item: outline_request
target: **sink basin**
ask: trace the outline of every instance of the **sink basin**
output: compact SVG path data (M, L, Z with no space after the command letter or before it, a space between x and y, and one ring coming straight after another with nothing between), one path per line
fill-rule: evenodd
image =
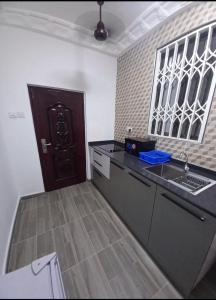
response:
M194 195L196 195L212 186L216 183L214 180L198 175L194 173L190 172L186 174L184 170L181 169L173 166L167 165L156 165L158 166L154 166L146 168L146 170L167 180L177 186L193 194Z
M146 168L146 170L147 170L159 176L169 180L170 179L174 179L178 177L183 176L185 172L184 171L184 170L177 168L173 166L167 165L161 164L163 165L159 165Z

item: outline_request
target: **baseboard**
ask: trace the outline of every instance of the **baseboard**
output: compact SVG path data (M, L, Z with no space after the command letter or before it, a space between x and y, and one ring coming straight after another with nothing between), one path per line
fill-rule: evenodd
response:
M10 229L9 234L6 250L5 257L5 261L3 267L2 275L5 275L7 271L8 260L9 256L11 243L13 231L15 224L16 217L19 205L21 198L22 197L18 197L17 200L16 206L13 216Z
M33 197L36 197L45 193L45 191L41 192L39 192L31 194L24 195L20 197L20 200L26 200Z

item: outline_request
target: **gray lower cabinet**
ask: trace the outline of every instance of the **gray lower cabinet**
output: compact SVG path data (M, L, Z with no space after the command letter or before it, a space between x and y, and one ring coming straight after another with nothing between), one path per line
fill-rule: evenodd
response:
M156 190L156 185L152 182L147 179L132 172L125 172L122 167L115 163L111 162L111 168L110 185L111 189L110 196L110 203L118 213L122 219L127 225L131 231L144 246L146 246L148 241L152 215L153 211L155 194Z
M158 187L155 203L151 229L148 247L148 249L154 259L175 285L184 296L188 296L193 288L205 260L215 234L215 222L214 218L186 202L172 193L163 188Z
M125 194L123 210L123 218L125 222L128 226L132 232L141 243L142 245L146 247L148 242L149 235L154 204L156 189L156 185L152 182L145 178L142 178L136 174L129 172L126 177L124 189L125 189Z
M187 297L194 287L203 271L203 267L207 264L209 259L213 241L215 236L216 228L215 218L202 211L166 189L161 187L144 177L134 172L125 170L122 166L115 162L111 161L110 168L110 180L103 176L97 169L93 167L93 182L105 197L134 235L147 250L161 269L168 277L182 294Z
M95 185L107 200L109 197L110 187L110 183L108 179L102 174L93 166L92 167L93 179L92 177L93 182Z
M111 205L122 218L122 213L124 202L125 193L124 189L125 185L126 173L122 167L114 162L111 161L110 168L110 192L109 196L107 200L109 201Z

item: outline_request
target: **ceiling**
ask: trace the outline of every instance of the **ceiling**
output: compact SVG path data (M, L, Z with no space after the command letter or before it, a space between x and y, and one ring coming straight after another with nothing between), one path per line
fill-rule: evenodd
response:
M96 1L0 1L0 24L6 24L23 28L51 35L68 41L77 43L88 47L93 48L111 55L117 56L130 46L151 29L191 3L187 1L105 1L102 12L102 18L105 25L109 31L109 37L107 41L103 42L99 42L94 39L93 33L99 18L99 8Z

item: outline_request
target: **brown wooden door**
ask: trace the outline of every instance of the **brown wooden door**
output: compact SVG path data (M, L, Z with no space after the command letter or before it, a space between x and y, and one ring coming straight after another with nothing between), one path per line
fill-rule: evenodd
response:
M46 192L52 190L79 183L86 180L86 162L85 139L84 103L84 98L83 93L51 88L32 86L28 86L37 140L45 188Z

